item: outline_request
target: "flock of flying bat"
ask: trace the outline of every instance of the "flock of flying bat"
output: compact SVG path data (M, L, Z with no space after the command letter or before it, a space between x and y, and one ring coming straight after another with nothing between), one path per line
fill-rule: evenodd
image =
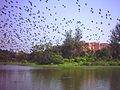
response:
M65 32L67 31L65 27L69 27L72 23L76 23L77 26L84 30L92 31L92 29L88 28L86 28L84 23L81 22L83 21L77 20L77 21L73 18L68 20L66 17L61 18L57 17L58 16L58 11L56 11L58 7L59 6L53 5L53 8L51 8L47 6L38 9L39 6L35 4L34 3L32 0L28 0L27 3L28 4L24 6L20 6L19 1L15 0L5 0L4 3L0 9L0 48L8 48L13 49L26 51L26 49L29 45L30 44L34 44L35 42L40 43L52 42L56 42L56 44L58 44L64 40ZM111 15L110 11L106 11L108 12L104 15L101 13L102 9L99 9L97 12L100 17L101 18L110 19L108 20L113 20L113 17L112 19ZM78 10L75 10L80 13L81 13L81 6L87 7L89 5L86 3L83 4L85 5L81 5L79 0L78 0L74 3L78 8ZM92 36L97 36L98 38L97 40L101 39L99 38L101 37L96 34L92 34L85 37L91 40ZM105 22L99 21L101 22L96 22L95 20L91 20L90 23L97 24L101 24L101 25ZM45 0L39 0L39 3L43 3L47 4L51 1L48 0L44 1ZM99 27L96 26L96 30L97 28L104 36L104 31ZM93 14L97 11L94 11L94 8L90 8L90 9L89 13ZM61 8L64 9L68 8L67 7L67 5L63 4L61 4ZM46 23L50 20L48 19L51 18L55 21L53 23L53 21L48 24ZM111 24L109 23L106 25L110 26ZM58 4L60 1L61 0L57 0ZM120 19L117 18L118 21L120 21ZM44 8L46 10L41 10ZM46 16L47 13L47 18ZM28 14L25 14L26 13Z

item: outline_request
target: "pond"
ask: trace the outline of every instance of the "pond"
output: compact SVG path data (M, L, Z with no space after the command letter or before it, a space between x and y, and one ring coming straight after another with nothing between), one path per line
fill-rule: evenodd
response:
M120 90L120 67L85 67L67 68L46 68L40 67L38 68L26 66L8 65L0 65L0 90Z

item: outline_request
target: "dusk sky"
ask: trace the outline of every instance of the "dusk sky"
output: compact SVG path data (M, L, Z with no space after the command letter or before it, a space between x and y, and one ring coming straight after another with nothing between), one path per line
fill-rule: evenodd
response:
M107 42L108 39L109 41L109 37L111 34L110 30L111 31L120 20L120 13L119 8L120 0L0 0L0 48L3 49L8 49L8 50L12 49L16 51L17 50L21 50L28 51L30 50L32 45L46 43L50 42L54 44L61 44L65 38L64 34L65 34L66 31L72 30L74 36L74 32L77 27L79 27L82 31L82 36L83 36L82 40L88 42L102 42L100 43Z

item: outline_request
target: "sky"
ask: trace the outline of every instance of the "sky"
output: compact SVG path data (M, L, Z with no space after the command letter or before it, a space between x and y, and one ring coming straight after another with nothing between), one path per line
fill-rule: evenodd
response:
M109 37L110 39L111 32L115 27L116 24L119 23L120 17L119 6L120 0L0 0L0 49L4 49L18 51L22 50L23 51L29 52L32 46L38 44L48 43L50 42L54 45L58 44L62 44L65 38L65 32L71 30L72 30L73 35L74 37L75 29L79 27L82 32L82 40L86 42L97 42L104 43L109 42Z

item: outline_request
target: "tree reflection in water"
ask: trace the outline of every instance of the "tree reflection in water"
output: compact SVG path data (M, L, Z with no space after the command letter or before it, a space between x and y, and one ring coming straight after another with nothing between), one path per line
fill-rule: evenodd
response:
M1 66L0 69L0 90L120 90L120 85L119 87L120 81L120 77L119 79L120 71L120 67L89 67L71 68L44 68L26 69L24 71L23 67L18 69L12 69L14 66L12 66L12 68L9 66L6 66L11 68L11 69L1 69Z

